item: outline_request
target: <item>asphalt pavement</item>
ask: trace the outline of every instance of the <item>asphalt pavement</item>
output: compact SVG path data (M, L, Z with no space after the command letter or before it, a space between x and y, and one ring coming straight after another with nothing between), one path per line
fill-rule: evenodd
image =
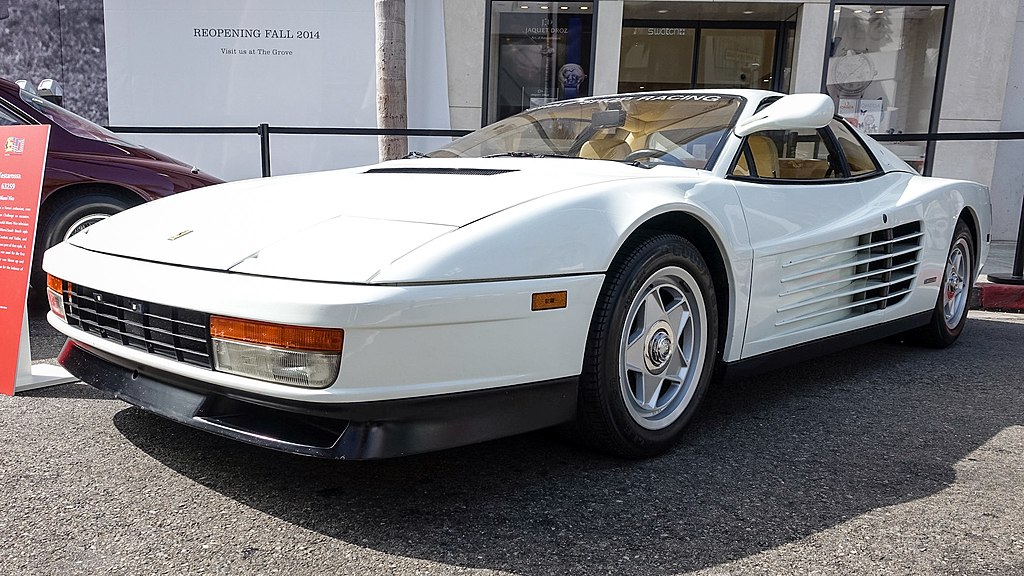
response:
M586 574L1024 574L1024 354L1024 315L973 311L966 331L954 347L937 352L887 340L716 388L677 449L645 462L617 460L582 450L546 431L438 453L385 461L355 463L314 460L254 448L184 427L138 410L84 384L71 384L0 398L0 533L8 540L0 557L0 575L107 574ZM31 322L35 358L55 356L61 341L38 317Z

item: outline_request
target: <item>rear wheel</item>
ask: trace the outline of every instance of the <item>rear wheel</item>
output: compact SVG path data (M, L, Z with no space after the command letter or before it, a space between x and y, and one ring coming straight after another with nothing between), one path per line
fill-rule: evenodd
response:
M717 306L711 276L701 255L690 242L676 235L659 235L634 244L613 264L599 299L592 322L584 362L576 427L581 438L596 448L624 457L644 457L656 455L671 447L696 411L712 377L718 330Z
M974 242L969 229L963 221L958 221L948 255L938 298L930 323L920 332L922 343L937 348L944 348L956 341L963 329L967 319L970 295L975 275L974 258Z

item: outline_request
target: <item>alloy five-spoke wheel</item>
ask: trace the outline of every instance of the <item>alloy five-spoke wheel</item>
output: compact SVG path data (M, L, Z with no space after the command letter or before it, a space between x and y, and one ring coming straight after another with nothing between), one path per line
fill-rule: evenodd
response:
M969 279L972 269L972 258L967 239L961 237L956 239L948 256L945 273L945 281L942 299L943 316L947 328L952 329L956 328L966 313L969 296Z
M97 213L93 214L88 214L80 218L71 224L66 231L62 240L66 240L75 234L96 223L108 218L111 214L103 213Z
M660 270L644 284L644 289L637 293L627 313L619 355L621 360L620 385L626 407L633 419L642 427L653 430L662 429L675 421L688 405L696 389L695 378L699 380L703 351L700 344L706 342L707 321L705 308L699 294L693 291L696 282L688 272L678 267L668 267Z

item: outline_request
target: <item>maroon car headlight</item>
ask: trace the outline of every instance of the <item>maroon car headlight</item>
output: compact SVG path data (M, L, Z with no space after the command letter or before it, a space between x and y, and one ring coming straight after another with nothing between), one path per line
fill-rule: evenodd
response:
M307 388L323 388L331 385L336 379L339 372L344 333L339 329L293 326L215 316L210 317L210 332L213 348L214 368L219 371L276 383Z

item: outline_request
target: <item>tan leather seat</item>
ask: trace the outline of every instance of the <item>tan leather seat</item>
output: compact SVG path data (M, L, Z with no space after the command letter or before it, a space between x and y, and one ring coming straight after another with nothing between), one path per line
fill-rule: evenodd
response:
M630 133L622 128L610 130L595 135L580 148L579 156L585 158L611 160L623 160L633 149L625 142Z
M821 179L825 178L829 167L827 160L821 159L809 159L781 158L779 161L779 177L786 179Z
M779 178L779 159L777 149L773 140L765 136L756 134L748 137L747 142L752 154L758 177L765 178Z

